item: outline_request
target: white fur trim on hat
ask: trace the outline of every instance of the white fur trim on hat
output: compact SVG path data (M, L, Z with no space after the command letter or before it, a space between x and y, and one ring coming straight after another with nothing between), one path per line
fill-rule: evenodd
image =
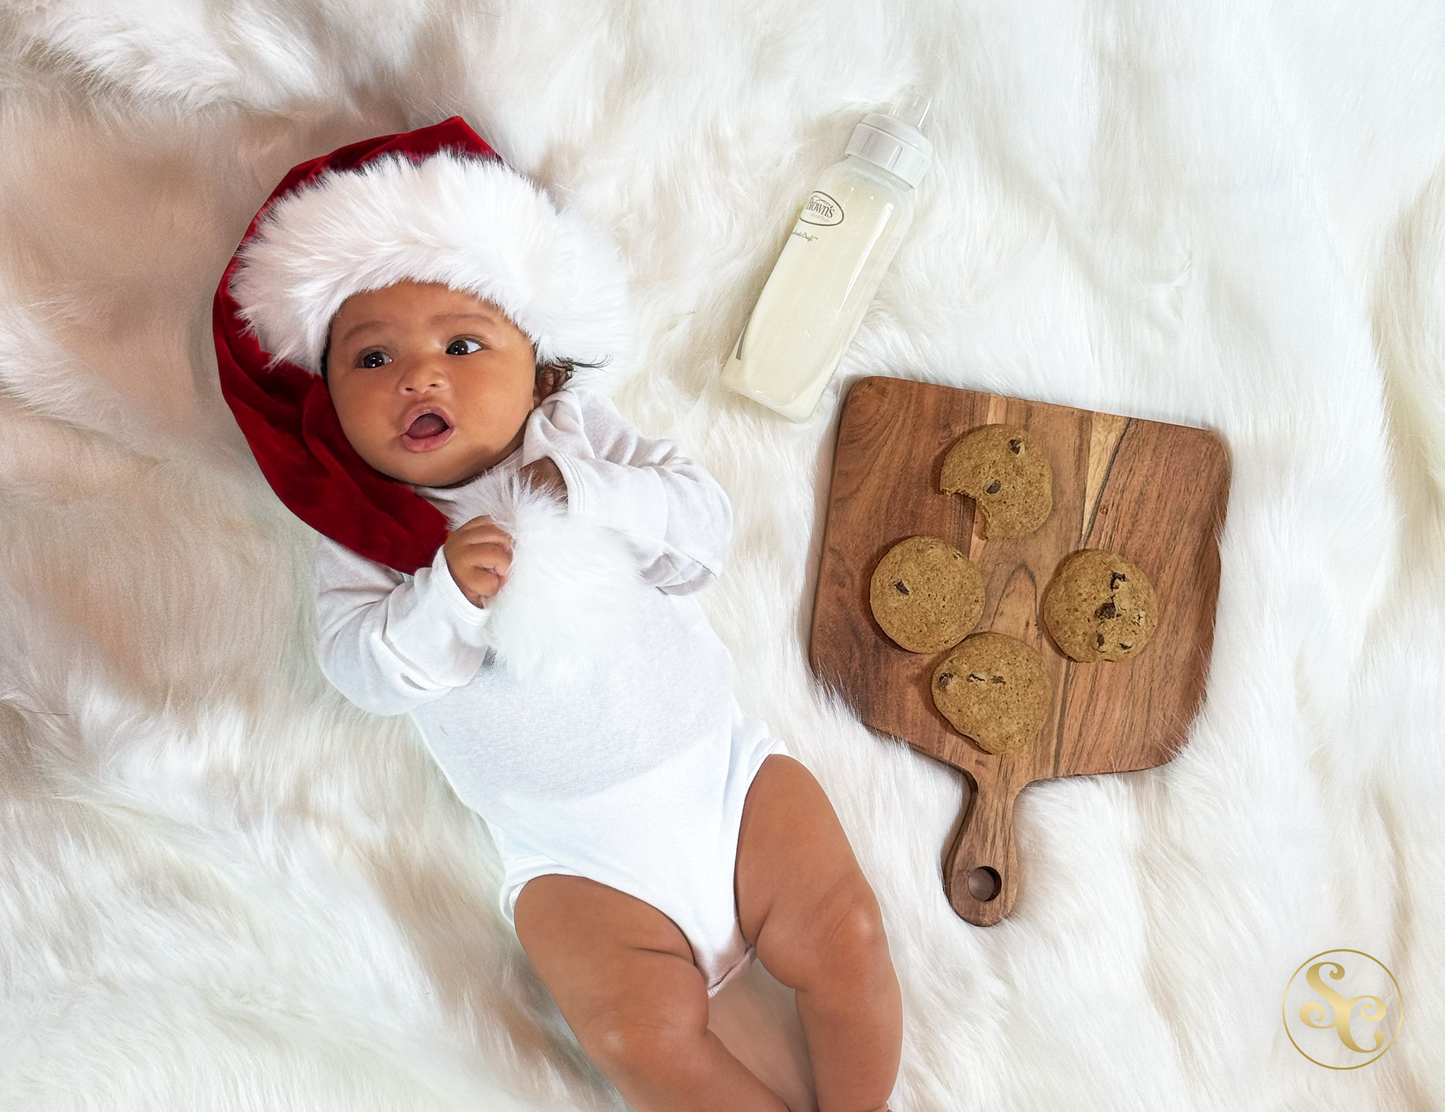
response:
M440 283L496 303L532 340L540 363L563 358L581 362L624 361L631 350L625 269L614 247L569 211L559 211L537 186L499 161L444 152L418 162L403 156L381 157L356 170L329 171L305 187L276 201L243 248L230 288L241 313L269 354L319 371L332 317L350 295L407 280Z

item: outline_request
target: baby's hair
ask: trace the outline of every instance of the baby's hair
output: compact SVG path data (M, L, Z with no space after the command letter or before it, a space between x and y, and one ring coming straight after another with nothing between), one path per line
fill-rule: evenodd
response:
M560 379L553 388L561 388L569 382L577 369L599 369L608 365L611 360L610 356L596 362L587 362L563 357L544 364L538 363L538 374L550 370L560 373Z

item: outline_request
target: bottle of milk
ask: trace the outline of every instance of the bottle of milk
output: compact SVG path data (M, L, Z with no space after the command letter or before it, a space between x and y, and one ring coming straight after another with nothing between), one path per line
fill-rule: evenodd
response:
M807 201L723 371L722 383L797 422L808 419L852 338L913 217L914 188L930 164L933 146L920 129L932 99L925 91L910 88L892 114L869 113L854 130L844 160L826 169Z

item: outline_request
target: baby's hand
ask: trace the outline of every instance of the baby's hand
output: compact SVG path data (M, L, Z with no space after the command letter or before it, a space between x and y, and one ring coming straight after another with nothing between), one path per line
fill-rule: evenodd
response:
M499 592L509 575L512 552L512 538L489 518L484 516L471 519L450 534L443 547L448 568L458 587L473 605L481 607Z

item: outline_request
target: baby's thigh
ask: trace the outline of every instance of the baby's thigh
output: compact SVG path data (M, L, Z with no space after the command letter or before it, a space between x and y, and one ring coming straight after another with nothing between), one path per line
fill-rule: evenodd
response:
M738 842L735 884L740 929L766 968L783 984L800 989L838 972L837 961L856 960L873 969L888 961L878 900L859 866L848 839L825 792L805 766L787 755L775 754L765 758L746 796Z
M608 1061L627 1066L639 1054L665 1053L670 1034L685 1043L705 1032L709 1017L706 982L694 963L689 942L674 922L651 904L600 883L577 876L549 874L528 881L515 902L514 919L517 935L533 966L587 1054L606 1069Z

